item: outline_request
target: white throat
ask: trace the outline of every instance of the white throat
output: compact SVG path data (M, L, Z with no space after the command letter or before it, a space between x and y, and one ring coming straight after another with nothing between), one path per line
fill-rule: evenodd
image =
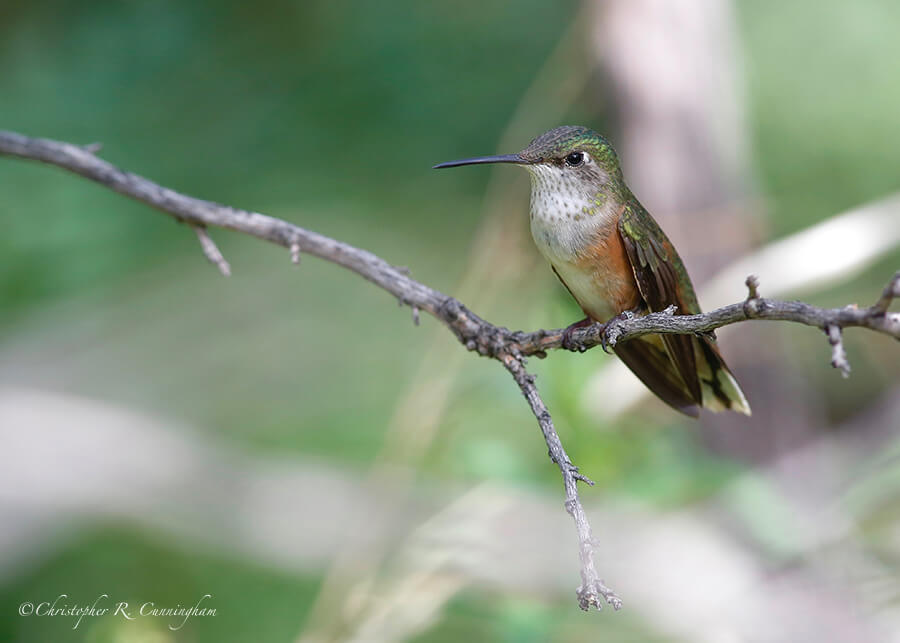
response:
M540 252L553 266L574 262L583 249L589 246L598 234L615 224L615 205L607 195L579 178L571 168L549 164L527 165L532 183L530 214L532 236ZM589 156L586 163L593 163Z

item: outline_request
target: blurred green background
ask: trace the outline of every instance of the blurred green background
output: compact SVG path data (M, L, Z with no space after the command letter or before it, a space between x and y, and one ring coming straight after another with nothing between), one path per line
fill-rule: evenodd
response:
M205 261L189 228L77 177L33 164L0 158L0 389L9 408L0 414L4 438L23 477L6 476L0 574L0 641L288 641L323 630L322 640L342 640L393 594L386 589L342 608L354 575L331 568L335 555L248 555L230 535L279 530L279 525L224 520L187 532L166 527L194 515L113 511L103 499L111 484L127 498L132 478L98 478L98 500L31 503L28 491L52 476L65 486L93 473L77 461L88 447L98 463L114 462L135 447L125 439L60 448L54 429L75 441L82 419L63 410L45 445L21 446L40 432L13 420L36 410L24 390L118 408L190 436L191 444L222 450L251 471L272 466L324 467L375 495L383 487L404 518L360 554L376 585L396 577L406 541L431 510L484 481L547 503L560 531L558 576L543 589L453 577L459 586L408 622L354 639L431 641L760 640L734 620L732 638L701 637L624 590L627 610L587 616L575 608L576 550L556 470L515 386L495 363L464 354L430 317L415 328L407 309L353 274L307 256L296 269L283 250L227 232L211 231L234 273L225 280ZM606 10L571 2L101 2L31 3L9 0L0 5L0 129L79 143L102 142L105 160L191 195L271 214L374 252L499 324L517 328L560 327L578 312L526 242L527 179L511 170L431 172L434 162L495 151L507 135L515 152L541 131L568 122L588 124L620 141L624 116L591 48ZM797 536L784 523L799 501L778 476L791 453L829 441L839 470L855 477L827 498L852 525L836 542L879 564L879 594L847 610L872 628L873 641L898 622L896 458L896 410L870 415L897 398L900 352L890 339L847 333L853 376L844 382L828 365L828 346L814 329L770 329L765 336L791 356L774 367L786 380L806 425L783 444L770 416L763 427L689 424L652 403L605 420L582 404L583 385L606 356L556 354L532 365L571 456L598 484L582 496L628 514L637 506L648 523L701 509L704 524L721 525L761 573L810 568L796 613L816 617L818 569L810 562L828 551ZM766 1L732 5L739 98L747 133L748 249L791 235L838 213L898 191L900 162L899 5L889 0L778 3ZM163 619L88 618L74 631L71 618L19 617L22 601L51 600L62 593L83 604L106 592L116 600L187 604L211 593L218 613L171 632ZM897 246L828 288L788 293L823 306L873 302L900 262ZM225 465L201 483L243 503L249 499ZM287 499L275 509L316 532L318 510ZM772 441L762 452L710 438L725 430ZM637 544L616 554L624 577L642 553ZM509 230L510 246L493 244L491 217ZM657 578L609 578L609 584L655 585ZM569 73L587 79L575 91L561 90ZM756 411L768 399L750 396ZM741 329L726 334L737 347ZM842 575L862 569L848 561ZM326 505L331 488L317 491Z

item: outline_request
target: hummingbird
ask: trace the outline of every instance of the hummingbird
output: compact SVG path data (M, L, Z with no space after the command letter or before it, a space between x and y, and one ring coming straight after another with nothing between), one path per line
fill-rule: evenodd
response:
M525 168L531 176L530 225L533 241L558 278L587 316L569 326L564 333L563 346L575 350L571 334L577 328L629 314L642 315L677 306L676 314L688 315L702 312L689 276L679 255L663 231L626 185L614 147L602 136L587 127L564 125L541 134L519 153L469 158L437 164L434 169L480 164L507 163ZM618 358L661 400L687 416L698 417L700 407L715 411L731 410L748 415L752 412L743 392L722 358L713 335L650 334L615 344L613 349Z

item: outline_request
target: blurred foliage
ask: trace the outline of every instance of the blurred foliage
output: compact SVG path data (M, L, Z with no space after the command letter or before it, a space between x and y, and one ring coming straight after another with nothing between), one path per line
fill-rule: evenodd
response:
M296 632L296 619L302 618L316 592L317 580L268 569L254 569L235 560L175 550L147 535L114 525L102 532L86 532L77 535L66 549L36 570L11 593L0 595L0 607L5 615L17 614L21 596L41 597L52 602L60 593L68 594L59 604L91 605L99 598L97 605L114 611L117 603L124 600L133 611L150 599L159 607L193 606L206 592L214 595L201 606L216 608L215 616L193 616L178 631L169 631L168 625L183 620L165 617L127 619L84 616L76 629L77 617L66 616L20 619L0 618L0 639L7 641L54 641L77 640L93 643L114 643L118 641L268 641L289 640Z
M121 2L71 3L23 9L0 25L0 66L6 93L0 112L4 127L43 136L104 143L104 156L177 189L224 202L260 209L289 206L306 212L301 222L322 230L317 209L338 204L361 221L387 219L393 225L415 225L419 236L436 220L449 218L471 231L478 209L446 207L458 181L484 182L473 173L437 180L428 170L438 157L491 146L527 84L572 13L541 2L478 4L467 8L409 1L388 3L273 2L251 8L245 3ZM193 252L192 242L171 225L147 215L143 208L70 177L49 179L46 171L4 163L4 198L0 208L9 233L2 237L0 302L5 310L43 296L55 296L135 271L173 253Z
M898 46L895 35L900 19L900 5L891 1L869 0L855 3L800 1L787 4L768 0L737 3L740 13L748 87L748 101L755 133L756 164L760 173L775 237L799 229L833 214L896 190L898 153L900 88L895 81Z
M0 6L0 128L76 142L102 141L105 159L190 194L272 214L370 249L440 290L452 293L477 226L487 172L430 173L433 162L492 150L525 89L572 19L578 2L501 1L474 3L275 1L262 3L149 1L32 3L8 0ZM307 259L294 271L282 251L222 232L214 233L236 274L224 281L204 261L186 228L79 178L30 164L0 160L0 344L65 362L44 371L24 371L18 381L106 399L191 422L246 449L307 452L364 468L377 451L398 397L405 389L435 324L427 318L418 330L388 296L336 267ZM900 3L884 0L775 3L767 0L738 4L758 186L769 210L773 238L898 189L900 86L896 81ZM115 527L88 533L5 589L0 605L8 616L22 599L76 586L78 599L109 591L175 601L216 588L219 618L192 621L177 641L291 640L316 590L318 579L250 567L238 560L186 554L143 533ZM741 468L699 449L692 427L631 419L600 429L579 411L575 391L595 365L578 355L558 355L534 365L571 455L603 488L667 508L710 495ZM453 393L467 402L450 408L422 476L470 481L494 477L556 493L559 481L517 392L496 364L472 358ZM485 600L468 592L450 604L449 616L421 641L496 640L586 640L586 624L571 621L572 601ZM848 384L826 368L820 336L797 329L798 361L839 420L874 396L892 368L881 353L849 343L856 369ZM546 274L541 288L503 311L519 327L560 326L574 311ZM896 252L864 276L817 298L819 304L873 300L900 257ZM0 640L69 640L58 619L4 619L0 620ZM616 620L622 640L652 636L624 617ZM126 640L98 624L79 641ZM571 110L578 115L596 113L591 94ZM534 314L534 297L547 305Z

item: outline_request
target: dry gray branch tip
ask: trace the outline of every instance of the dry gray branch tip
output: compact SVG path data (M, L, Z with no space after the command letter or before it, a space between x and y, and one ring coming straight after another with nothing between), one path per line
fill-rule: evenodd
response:
M841 371L842 377L846 378L850 375L851 368L844 348L841 329L837 326L831 325L826 327L825 331L832 349L831 365L835 368Z
M211 263L217 267L222 275L228 277L231 273L230 265L225 259L223 255L209 235L205 226L193 225L203 252L206 257Z

